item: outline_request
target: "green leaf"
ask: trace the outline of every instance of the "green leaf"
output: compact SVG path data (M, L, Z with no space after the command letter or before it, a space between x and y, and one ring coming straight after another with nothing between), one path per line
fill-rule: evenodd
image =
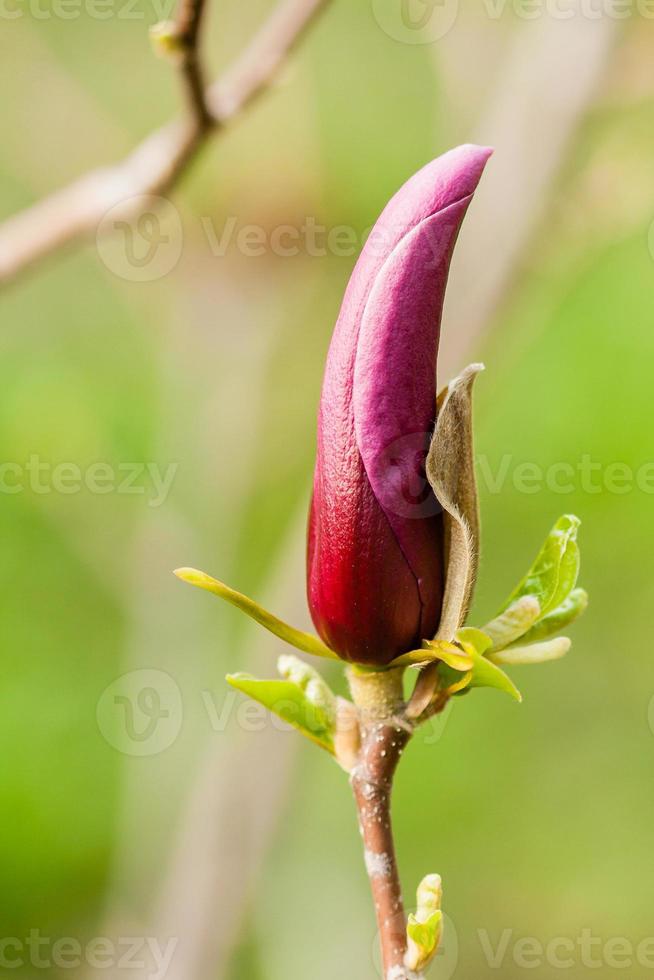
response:
M486 658L483 654L490 646L490 640L482 631L470 629L458 630L457 636L465 652L470 654L474 662L471 680L467 688L482 687L494 688L508 694L518 702L522 702L522 696L513 682L497 665ZM461 634L475 635L476 643L468 642ZM478 650L477 643L481 646L482 650Z
M466 672L473 667L473 662L469 655L464 652L459 646L443 641L425 641L424 646L426 651L433 652L435 658L441 661L457 672Z
M574 589L578 579L580 568L580 553L576 538L576 528L573 536L569 539L561 560L557 587L556 591L548 606L543 608L542 615L546 615L555 610L565 601Z
M451 696L461 694L466 691L470 684L473 675L474 661L473 668L464 673L457 672L443 662L437 664L438 691L447 691Z
M469 686L471 688L483 688L484 687L497 689L506 693L518 702L522 702L522 696L512 680L495 664L483 657L479 657L475 664L472 677Z
M580 588L572 591L565 600L547 615L534 624L520 640L520 646L543 641L564 629L584 612L588 604L588 595L584 589Z
M409 915L406 929L407 937L407 950L404 963L411 971L422 971L428 964L436 953L440 940L442 929L442 913L441 909L442 891L440 875L431 874L422 879L417 891L417 913Z
M563 515L556 523L527 574L510 596L502 608L502 613L521 596L530 595L537 599L541 608L541 615L545 615L563 602L575 586L579 569L579 552L576 542L577 531L580 524L579 519L573 515Z
M445 664L439 664L440 689L455 686L453 693L460 695L475 687L489 687L505 692L518 702L522 701L522 696L510 678L493 662L484 655L490 648L490 638L480 630L472 628L464 628L457 631L457 639L466 655L472 660L473 665L469 675L464 675L465 683L461 683L462 677Z
M463 646L466 644L471 645L478 654L483 656L490 648L492 644L491 638L482 630L472 627L464 627L456 631L456 640Z
M333 734L334 730L334 716L329 707L314 701L310 692L291 680L260 680L246 673L230 674L225 678L231 686L257 701L320 746L333 754L334 750Z
M529 595L524 595L511 604L505 611L483 627L483 632L491 638L493 650L500 650L524 636L541 615L541 607L535 596Z
M336 697L323 677L311 666L292 654L283 654L278 658L277 665L278 671L283 678L296 684L311 704L324 709L326 719L329 726L333 729L336 718Z
M437 910L430 913L425 917L425 921L420 921L415 914L409 914L406 930L408 939L406 964L412 971L422 971L428 964L436 952L440 938L442 927L442 911Z
M317 637L311 634L298 630L279 619L251 599L205 573L193 568L179 568L173 573L181 580L210 592L216 595L241 610L265 628L301 651L332 660L339 660L338 656Z
M567 653L571 645L571 640L566 637L558 637L541 643L534 643L530 645L518 645L490 654L492 662L496 664L517 665L541 663L562 658Z
M423 641L423 648L403 654L391 662L391 667L408 666L420 666L437 661L442 661L456 671L464 672L472 668L472 660L455 644L444 641L435 640L433 641Z
M429 914L428 918L424 922L420 922L415 915L411 913L408 918L407 933L410 938L423 950L425 955L430 955L434 949L438 935L438 927L442 919L442 913L439 909Z

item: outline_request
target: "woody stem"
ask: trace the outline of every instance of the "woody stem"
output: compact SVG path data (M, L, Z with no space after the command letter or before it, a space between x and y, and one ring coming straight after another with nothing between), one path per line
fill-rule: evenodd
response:
M391 796L394 773L410 736L410 729L402 724L394 708L400 709L402 700L401 670L360 675L351 671L349 677L353 698L359 710L362 733L362 745L357 763L351 773L351 782L358 813L360 831L363 839L365 863L373 897L381 947L384 980L419 980L416 975L405 969L404 962L406 947L406 923L391 823Z

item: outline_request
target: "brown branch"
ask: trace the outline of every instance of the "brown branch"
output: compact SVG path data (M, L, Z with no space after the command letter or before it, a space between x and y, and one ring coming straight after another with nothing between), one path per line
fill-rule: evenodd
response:
M390 812L393 774L410 735L404 728L382 724L371 728L364 739L360 761L352 774L351 779L365 851L364 855L374 903L382 954L384 980L414 980L415 975L405 970L404 961L407 945L405 916L395 853Z
M178 18L173 24L174 38L183 43L179 61L190 107L189 117L169 124L151 134L120 164L91 172L4 222L0 227L0 284L8 282L49 254L96 231L106 212L125 203L118 217L126 218L138 211L140 195L161 195L173 186L211 133L221 129L268 87L275 73L316 16L330 0L284 0L260 29L243 52L218 80L203 91L201 66L197 54L204 0L182 0Z
M404 717L402 669L373 672L351 668L347 674L353 699L357 708L361 733L361 748L350 776L364 845L364 856L374 903L382 955L384 980L421 980L420 976L405 969L404 959L407 948L406 922L394 846L391 819L391 796L394 773L413 729Z
M199 53L199 36L206 0L181 0L176 19L173 26L174 38L178 45L180 69L186 92L190 115L200 135L212 127L213 121L205 96L205 88Z

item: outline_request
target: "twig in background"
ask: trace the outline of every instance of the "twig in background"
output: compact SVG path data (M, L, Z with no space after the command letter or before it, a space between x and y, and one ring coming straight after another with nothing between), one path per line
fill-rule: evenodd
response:
M198 51L205 0L182 0L176 20L167 29L166 40L177 53L189 105L189 117L169 123L151 134L121 163L93 171L7 220L0 227L0 284L7 283L51 253L94 232L107 211L125 202L124 217L131 217L139 206L138 196L163 194L175 184L210 134L220 131L267 87L278 69L318 13L326 6L329 0L285 0L270 16L242 53L220 78L204 90Z

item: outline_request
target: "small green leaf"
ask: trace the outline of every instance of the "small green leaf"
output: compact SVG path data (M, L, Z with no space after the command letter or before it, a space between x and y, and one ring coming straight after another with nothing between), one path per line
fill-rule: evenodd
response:
M407 935L419 946L420 946L426 955L430 955L435 946L438 933L438 927L442 918L442 913L439 909L428 915L424 922L420 922L412 912L408 918Z
M580 553L576 538L576 527L573 535L569 538L560 563L557 588L548 606L542 609L542 614L546 615L555 610L565 601L574 589L578 579L580 568Z
M522 696L510 678L493 662L484 655L490 647L490 639L482 631L472 628L464 628L457 631L457 639L466 655L474 662L469 675L456 674L448 665L439 664L439 674L440 688L454 688L450 693L460 695L475 687L488 687L503 691L520 703Z
M469 655L464 652L460 647L445 641L425 641L424 646L427 651L432 651L436 658L453 669L458 672L466 672L473 667L473 662Z
M451 678L451 682L446 689L446 693L451 696L463 693L470 685L473 675L473 669L463 674L458 674Z
M573 590L565 600L548 614L533 625L520 640L520 646L545 640L564 629L584 612L588 604L588 595L583 588Z
M422 971L429 963L437 951L442 931L442 913L441 909L442 891L440 875L431 874L422 879L417 891L417 913L409 915L407 926L407 949L405 957L405 966L412 971Z
M446 691L452 696L456 694L460 694L468 688L472 679L474 667L474 660L473 666L469 671L462 673L454 670L449 666L443 662L437 663L438 672L437 674L439 691Z
M436 661L441 661L457 671L464 672L472 668L472 661L459 647L446 641L432 640L434 641L424 641L421 649L407 652L392 661L391 667L424 665Z
M517 665L540 663L562 658L571 647L571 640L566 637L558 637L541 643L534 643L528 646L518 645L490 654L492 662L496 664Z
M490 648L492 644L491 638L482 630L472 627L464 627L456 631L456 640L465 648L466 644L471 645L478 654L483 656Z
M405 964L410 970L421 971L426 967L436 952L442 929L442 913L439 909L426 915L425 921L420 921L415 914L409 914L406 928L408 943Z
M334 720L331 710L323 704L314 702L298 684L290 680L260 680L244 672L225 677L230 685L263 705L330 753L334 752L333 734Z
M181 580L210 592L238 608L271 632L301 651L332 660L339 660L338 656L314 635L298 630L279 619L251 599L205 573L193 568L179 568L173 573Z
M521 638L538 619L541 613L540 604L534 595L524 595L511 604L505 611L483 627L483 632L491 638L493 650L499 650Z
M541 615L545 615L561 603L575 586L579 568L579 553L576 541L577 531L581 521L573 515L563 515L555 524L528 573L513 592L502 608L502 613L516 600L526 595L534 596L541 605Z
M277 665L278 671L283 678L296 684L304 694L307 700L316 707L323 709L329 726L333 729L336 718L336 698L324 678L311 666L292 654L283 654L278 658Z
M474 662L472 676L468 688L481 687L495 688L508 694L518 702L522 702L522 696L513 682L497 665L489 660L475 648L472 643L460 640L465 652L469 652ZM482 633L475 629L474 633ZM465 631L461 630L458 635Z
M483 657L479 657L473 670L473 675L469 685L470 688L479 687L495 688L506 693L518 702L522 702L522 696L512 680L502 670L489 660Z

